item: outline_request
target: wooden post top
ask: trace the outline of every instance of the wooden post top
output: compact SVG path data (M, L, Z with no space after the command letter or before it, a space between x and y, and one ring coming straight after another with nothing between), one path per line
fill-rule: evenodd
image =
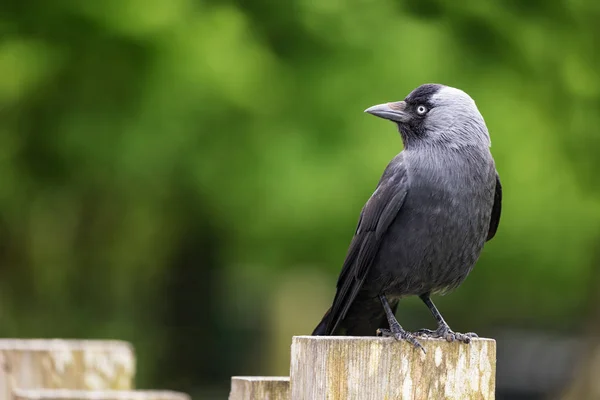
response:
M405 341L378 337L308 336L295 336L292 342L291 371L291 400L346 399L450 399L462 400L481 399L494 399L495 381L496 343L493 339L475 338L468 344L456 342L450 343L442 339L418 339L428 353L421 351Z
M155 390L112 390L100 391L89 390L43 389L31 389L27 390L19 389L14 389L13 394L15 400L190 400L190 396L184 393L171 391Z
M128 390L132 388L136 369L135 355L132 345L128 342L112 340L75 340L53 339L0 339L0 364L4 367L0 369L0 400L10 400L14 389L47 389Z
M290 377L269 377L247 376L233 376L231 382L231 391L228 400L289 400Z
M320 341L333 342L337 341L350 342L370 342L393 343L400 343L409 345L408 341L400 340L396 340L388 337L374 336L322 336L301 335L297 336L293 336L292 341ZM426 343L430 345L433 344L438 344L445 343L452 346L462 343L454 342L447 342L445 339L437 338L417 337L417 340L422 343L424 347ZM484 343L495 344L496 340L489 338L476 337L471 339L471 343L475 342Z
M63 350L67 351L100 350L116 350L133 351L133 347L129 342L117 340L90 340L68 339L0 339L0 351L6 350L25 351L52 351Z

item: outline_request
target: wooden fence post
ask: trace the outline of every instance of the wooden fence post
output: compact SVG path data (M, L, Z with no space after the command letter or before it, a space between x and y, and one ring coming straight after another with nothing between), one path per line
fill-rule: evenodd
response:
M111 389L127 390L132 388L135 374L135 357L131 345L125 342L117 341L77 340L8 339L0 341L0 400L7 400L11 399L13 389L31 389L46 388L106 390Z
M400 399L405 400L438 399L459 400L494 399L496 350L495 340L479 338L472 340L470 344L449 343L441 339L418 339L426 350L426 354L404 341L397 341L390 338L368 337L334 337L298 336L293 338L291 360L291 400L359 400Z
M190 397L186 394L178 392L168 391L139 390L125 391L114 390L100 391L73 390L53 389L31 389L25 390L15 389L13 400L190 400Z
M289 377L250 377L234 376L231 380L231 390L229 396L229 400L290 400L289 394L290 382Z

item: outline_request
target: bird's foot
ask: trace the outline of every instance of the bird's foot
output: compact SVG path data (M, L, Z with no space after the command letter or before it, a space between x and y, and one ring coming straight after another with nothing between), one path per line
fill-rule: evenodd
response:
M405 330L398 324L394 324L389 327L392 329L377 329L377 336L388 337L393 337L397 340L405 340L412 344L416 348L421 349L425 353L427 352L419 342L418 342L413 334Z
M471 339L479 336L474 333L470 332L465 334L454 332L446 325L440 325L435 331L427 329L422 329L415 332L415 335L421 337L438 338L442 338L450 342L457 341L462 342L467 344L470 343Z

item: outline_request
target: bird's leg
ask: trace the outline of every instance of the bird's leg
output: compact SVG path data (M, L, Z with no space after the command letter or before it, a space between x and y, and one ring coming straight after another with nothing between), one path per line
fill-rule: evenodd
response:
M403 339L409 342L417 348L419 348L425 352L425 350L419 342L415 338L411 333L403 329L396 319L392 310L385 295L381 294L380 293L379 297L386 314L390 328L391 329L378 329L376 334L386 337L393 337L397 340Z
M430 298L430 293L426 293L419 296L429 309L436 320L438 324L438 328L434 331L426 329L422 329L414 333L418 336L421 336L437 338L443 338L450 342L457 340L464 343L469 343L472 338L478 336L474 333L467 333L465 334L453 332L440 313Z

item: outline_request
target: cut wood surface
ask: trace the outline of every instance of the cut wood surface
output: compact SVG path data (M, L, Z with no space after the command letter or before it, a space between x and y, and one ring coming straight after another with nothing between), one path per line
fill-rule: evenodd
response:
M496 348L494 340L481 338L473 339L470 344L454 342L450 343L441 339L418 339L426 350L426 354L405 341L397 341L391 338L367 337L332 337L298 336L293 338L291 360L291 400L326 400L437 399L467 400L482 399L494 399Z
M132 390L135 371L135 356L131 345L121 341L41 339L11 339L9 340L0 340L0 400L10 400L12 389L28 389L51 388L93 390Z
M178 392L170 391L136 390L129 391L123 390L92 391L80 390L52 389L31 389L23 390L15 389L13 400L191 400L187 394Z
M290 386L290 381L289 377L268 377L234 376L231 380L231 388L229 400L289 400L290 396L289 392Z

